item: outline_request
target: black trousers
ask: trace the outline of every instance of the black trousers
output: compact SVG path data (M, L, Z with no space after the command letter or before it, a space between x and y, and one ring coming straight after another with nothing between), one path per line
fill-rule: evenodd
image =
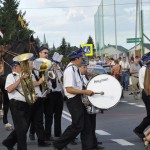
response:
M150 125L150 96L147 96L144 90L142 92L142 99L145 105L146 109L147 115L143 120L136 128L138 132L143 133L146 128Z
M4 111L3 119L3 123L6 124L8 123L8 118L7 118L9 107L9 100L7 91L3 91L3 113Z
M61 92L50 92L52 93L48 94L47 99L45 101L44 111L45 115L45 131L46 137L51 137L52 128L53 120L54 118L54 135L55 137L59 137L60 136L62 132L61 131L61 119L63 107L63 97Z
M13 147L17 142L18 144L17 150L27 150L26 135L28 130L30 118L31 111L31 107L25 102L17 101L12 99L11 101L10 99L10 108L15 129L11 132L9 136L5 139L5 144L6 142L9 147Z
M98 144L97 141L95 130L96 130L96 114L89 114L89 116L91 124L92 133L93 141L93 148L96 148Z
M36 133L36 134L38 138L38 143L43 142L45 140L45 136L43 123L43 119L44 103L44 99L42 98L38 98L36 102L31 106L31 118L30 122L31 120L30 127L30 133L32 134Z
M91 126L90 120L86 110L82 102L81 97L82 96L78 95L74 97L67 100L67 106L69 111L71 115L72 120L72 124L66 128L66 129L59 139L58 139L54 142L54 146L61 149L63 148L69 143L80 133L81 133L82 150L89 150L93 148L93 142Z

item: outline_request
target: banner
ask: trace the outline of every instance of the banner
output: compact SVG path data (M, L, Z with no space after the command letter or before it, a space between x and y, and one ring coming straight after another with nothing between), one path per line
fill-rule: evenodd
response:
M18 21L20 21L22 28L27 28L27 27L24 21L21 17L20 14L18 17Z

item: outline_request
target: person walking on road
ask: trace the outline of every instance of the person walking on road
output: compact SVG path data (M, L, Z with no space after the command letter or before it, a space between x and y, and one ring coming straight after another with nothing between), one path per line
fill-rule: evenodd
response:
M147 115L143 120L133 131L139 138L143 140L144 136L145 138L144 131L150 124L150 77L149 79L150 75L150 52L148 53L144 55L143 54L142 60L144 64L144 66L142 66L142 67L139 71L139 83L140 87L142 90L142 99L145 105L146 109Z
M66 129L60 137L60 138L54 141L53 144L55 150L61 150L69 143L80 133L81 133L82 150L87 150L92 149L93 144L92 135L92 131L90 130L91 128L89 127L90 123L87 112L82 102L81 95L84 94L90 96L94 94L93 91L89 90L81 90L83 89L83 85L80 72L78 67L80 67L83 60L82 56L82 52L83 51L79 50L75 52L72 52L69 56L71 62L69 63L64 72L64 80L63 78L64 90L65 95L67 98L66 103L69 111L71 115L72 120L72 124L66 128Z

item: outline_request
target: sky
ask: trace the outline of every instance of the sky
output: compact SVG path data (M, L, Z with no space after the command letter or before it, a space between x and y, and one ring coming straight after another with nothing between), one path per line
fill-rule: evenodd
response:
M95 42L94 16L102 0L29 0L20 0L19 10L26 11L25 19L29 22L29 28L35 31L34 37L39 37L42 43L44 35L45 34L49 47L53 47L53 43L56 47L60 46L63 36L67 42L71 44L71 46L75 46L79 47L81 43L82 44L87 42L89 35L93 38L94 42ZM135 5L136 0L116 0L116 4L118 4L116 7L117 19L116 17L117 23L117 41L118 45L121 45L128 49L134 45L126 43L126 38L133 37L135 36L135 9L136 3ZM114 22L114 14L113 5L114 0L104 0L104 24L105 44L111 44L115 45ZM150 18L150 0L143 0L144 18L144 29L146 34L150 37L150 30L149 26ZM118 5L120 4L126 4L124 5Z

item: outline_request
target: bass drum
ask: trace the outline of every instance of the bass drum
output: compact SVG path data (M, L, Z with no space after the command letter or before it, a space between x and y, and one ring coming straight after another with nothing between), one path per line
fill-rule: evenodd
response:
M106 110L111 108L115 106L120 101L122 90L121 86L117 79L110 75L102 74L103 75L98 75L92 78L89 82L86 88L88 90L92 90L95 94L92 96L88 96L88 100L92 103L92 105L103 110Z

